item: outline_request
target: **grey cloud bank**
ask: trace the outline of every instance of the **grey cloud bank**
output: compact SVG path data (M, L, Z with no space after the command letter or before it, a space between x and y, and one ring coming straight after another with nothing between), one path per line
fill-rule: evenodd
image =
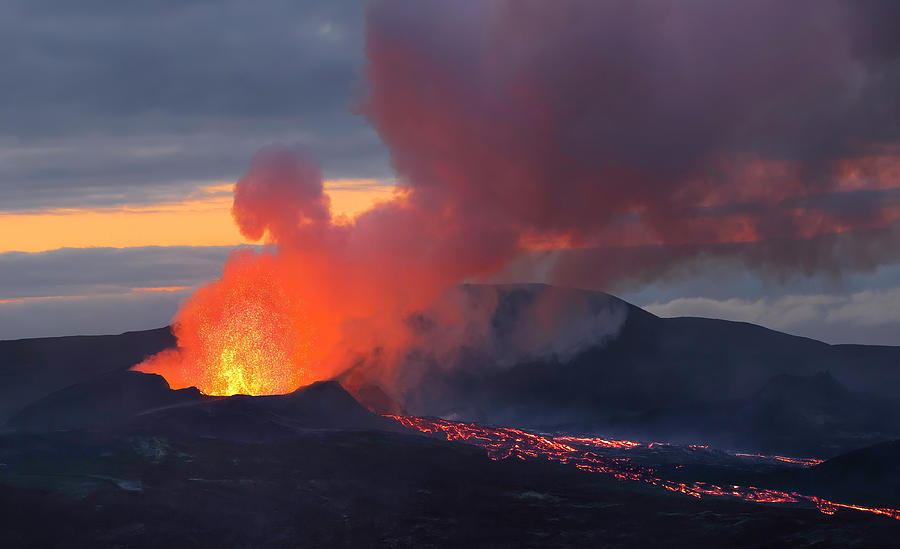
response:
M195 286L220 275L223 262L232 248L228 247L144 247L140 248L92 248L78 249L68 248L38 253L9 252L0 254L0 300L48 296L82 296L123 293L137 287Z
M387 177L387 158L375 133L352 110L362 53L362 2L228 2L182 2L126 3L43 1L13 1L0 4L0 61L4 82L0 94L0 210L145 202L178 195L205 181L238 179L255 150L275 140L304 144L322 159L326 177Z
M177 310L179 303L190 295L190 291L120 295L104 295L78 298L16 303L0 303L0 339L4 340L39 337L47 337L71 335L96 335L113 334L159 327L167 325Z
M163 326L169 323L181 302L188 297L197 286L220 275L223 262L232 248L224 247L148 247L123 249L109 248L63 249L39 253L12 252L0 254L0 339L68 335L98 335ZM189 287L179 291L134 291L134 288L178 287Z

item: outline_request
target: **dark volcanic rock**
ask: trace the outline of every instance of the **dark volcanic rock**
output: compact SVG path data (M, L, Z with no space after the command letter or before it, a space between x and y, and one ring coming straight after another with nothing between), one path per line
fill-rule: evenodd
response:
M897 544L900 522L886 518L843 510L830 517L813 509L738 502L715 498L698 499L630 482L620 482L566 465L539 460L490 460L479 448L418 437L379 432L307 431L296 438L263 445L203 438L179 441L130 434L61 432L0 437L0 546L5 547L431 547L554 548L617 547L890 547Z
M582 292L583 299L620 306L625 312L623 323L612 338L583 346L574 354L550 352L505 364L481 353L460 353L456 365L434 365L417 357L416 367L422 368L421 382L409 389L403 406L410 414L443 416L495 424L638 437L656 440L715 440L726 430L741 434L747 444L735 439L742 449L751 447L774 427L783 440L770 439L770 447L788 451L791 437L806 436L805 448L826 448L829 456L898 435L888 422L877 419L897 406L896 387L900 386L900 347L845 345L830 345L745 323L699 318L661 318L600 292ZM494 341L504 342L506 327L532 303L557 290L541 285L492 286L498 302L491 322ZM784 396L799 389L795 399ZM802 379L795 388L790 379Z
M120 371L100 375L88 381L55 392L27 406L9 420L7 426L19 431L45 431L96 428L111 428L123 424L139 413L156 408L201 401L203 397L196 388L172 390L162 376L129 371Z
M172 341L167 331L117 337L0 344L0 367L14 373L2 390L22 403L40 396L11 422L18 430L0 434L0 547L68 547L233 547L648 547L882 547L897 543L900 521L841 509L832 517L810 508L746 503L711 497L699 500L642 483L622 482L542 459L491 461L482 449L404 432L394 421L370 413L335 382L321 382L281 396L202 397L195 390L173 391L157 376L121 371ZM565 328L530 355L517 357L517 344L531 332L518 322L545 319L533 305L540 286L497 287L498 304L490 321L496 354L462 351L458 368L427 370L422 386L411 390L417 413L448 413L497 423L568 426L581 429L655 429L659 438L693 429L689 436L732 432L744 440L762 429L778 439L822 445L890 424L890 395L898 380L899 349L831 346L745 324L699 319L661 319L605 294L562 292L567 298L588 296L576 316L562 315ZM809 471L764 468L712 451L684 466L647 453L648 464L694 480L800 490L848 503L897 506L899 456L897 442L838 457ZM586 345L583 336L609 332L577 329L572 319L610 320L613 310L625 310L624 323L600 344ZM384 392L372 389L368 396L386 407L394 404ZM41 356L35 345L58 350Z
M484 326L487 350L463 340L450 365L427 347L428 336L441 337L442 331L424 314L409 320L427 344L408 355L412 386L404 387L404 400L358 380L341 378L372 409L530 427L546 430L573 430L609 435L622 434L662 440L712 439L729 430L743 450L758 443L787 452L793 439L803 439L803 447L827 449L823 457L891 438L892 432L876 419L890 413L900 381L900 347L845 345L830 345L744 323L698 318L660 318L607 294L537 285L467 285L460 289L474 304L489 303ZM147 356L175 343L167 329L111 336L54 338L0 342L0 422L26 404L63 387L91 379L99 373L126 369ZM822 397L799 398L800 405L782 397L791 392L789 377L808 378L825 371L838 398L828 396L829 387L810 387ZM273 424L282 429L283 418Z
M394 420L375 415L361 405L335 381L318 382L285 395L212 397L203 395L195 388L172 390L162 376L129 371L106 374L56 392L29 405L8 422L7 427L18 432L39 432L82 429L159 434L183 438L205 437L244 441L263 441L295 436L299 431L313 429L373 430L393 431L401 429Z
M900 404L895 400L849 390L828 373L824 372L810 376L777 375L749 398L729 402L677 408L660 409L644 415L630 427L637 433L673 434L680 442L700 441L719 447L743 451L805 456L830 457L877 442L900 437Z
M831 374L822 372L813 376L780 375L774 378L755 395L740 407L735 415L735 431L759 436L764 435L775 445L788 446L793 441L805 440L811 442L833 440L835 450L844 450L867 445L873 440L888 439L900 436L900 403L894 400L875 395L852 391L837 381ZM834 455L836 451L825 451L824 456Z
M180 438L203 437L243 441L264 441L289 438L304 430L315 429L369 430L398 431L402 429L394 420L375 415L360 404L335 381L326 381L312 384L285 395L261 396L238 395L217 398L154 410L136 416L128 425L128 430L149 433L157 433Z
M864 505L900 508L900 440L894 440L853 451L833 458L809 470L796 473L796 488L819 492L824 496L837 501L852 502Z
M62 388L88 380L101 373L126 370L146 357L176 344L169 327L158 329L124 333L119 335L55 337L0 341L0 424L4 423L25 405Z

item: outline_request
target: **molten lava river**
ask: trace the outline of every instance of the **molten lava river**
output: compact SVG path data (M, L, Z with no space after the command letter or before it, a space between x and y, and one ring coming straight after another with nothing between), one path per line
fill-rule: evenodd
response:
M605 456L598 452L603 449L618 450L652 449L657 447L678 448L679 446L662 443L641 443L623 440L610 440L599 438L560 436L554 438L513 428L487 427L472 423L453 422L445 420L389 415L405 427L425 433L442 436L451 441L462 441L484 448L493 460L513 458L522 459L541 458L573 465L583 471L609 475L619 480L642 482L698 498L705 496L729 497L749 502L812 505L824 514L833 514L840 509L849 509L881 515L900 520L900 510L844 504L809 495L736 485L724 486L700 482L678 482L662 479L654 468L635 463L628 457ZM822 460L734 453L734 457L792 464L804 467L818 465ZM691 445L682 448L693 452L709 450L706 446Z

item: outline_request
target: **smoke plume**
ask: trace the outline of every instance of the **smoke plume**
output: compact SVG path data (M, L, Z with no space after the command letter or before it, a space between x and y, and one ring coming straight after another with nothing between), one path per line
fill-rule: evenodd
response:
M579 252L553 255L542 265L548 282L607 285L645 269L635 248L657 248L650 273L706 252L745 258L749 267L772 270L834 268L835 246L847 241L885 240L900 217L899 41L883 22L899 13L890 3L796 2L523 1L477 3L438 2L414 6L392 1L377 2L370 10L367 42L369 98L364 110L391 150L395 169L423 196L425 207L452 208L463 224L480 227L481 241L496 238L496 249L504 249L513 233L518 248L569 248ZM885 246L863 246L861 253L847 255L845 268L864 268L881 261ZM603 270L611 249L630 256L628 268ZM808 243L816 253L794 253Z
M303 361L303 371L290 385L329 377L365 362L386 386L407 375L391 369L413 348L422 348L422 317L447 327L428 333L457 334L451 341L483 339L493 314L452 299L433 305L448 288L465 281L496 279L606 288L619 284L652 281L697 258L728 258L764 272L866 269L897 256L900 214L900 43L885 21L898 11L894 4L836 1L578 1L404 2L374 1L367 15L365 93L359 106L387 146L400 183L395 196L350 220L332 218L318 165L301 151L276 146L261 150L235 189L233 215L243 235L270 244L267 252L235 254L221 279L194 295L174 320L180 349L140 366L150 371L181 371L184 379L217 379L221 367L212 354L197 355L220 323L197 320L211 311L231 311L242 298L258 303L262 322L296 323L269 354L281 362ZM558 324L523 331L534 352L561 354ZM596 342L615 332L617 314L608 314L586 333ZM277 289L279 297L234 289L243 284ZM433 353L452 344L433 342ZM576 335L569 348L584 344Z

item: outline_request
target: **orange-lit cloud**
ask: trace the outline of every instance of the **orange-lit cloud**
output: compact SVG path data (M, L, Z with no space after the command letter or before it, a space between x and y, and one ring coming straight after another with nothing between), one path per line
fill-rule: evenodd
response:
M135 206L125 205L112 207L34 210L26 211L0 211L0 253L12 251L37 252L67 247L199 246L231 246L249 242L238 231L231 217L232 191L233 183L203 186L183 200ZM331 198L332 210L336 216L352 217L378 200L390 198L394 187L374 180L329 180L324 187Z
M132 292L176 292L188 289L188 286L161 286L159 287L136 287L131 289Z

